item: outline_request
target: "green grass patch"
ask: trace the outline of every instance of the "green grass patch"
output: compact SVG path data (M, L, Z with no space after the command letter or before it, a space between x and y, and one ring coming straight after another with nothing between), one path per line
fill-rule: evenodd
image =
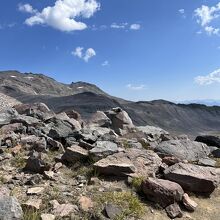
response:
M124 192L109 192L103 193L96 198L96 201L98 205L98 207L102 207L103 209L103 204L106 204L111 203L116 205L122 208L122 213L114 219L117 220L122 220L128 217L132 217L139 218L144 214L144 206L136 195L129 191L127 192L128 191Z
M28 209L24 209L23 212L24 212L23 219L24 220L39 220L41 219L40 215L40 211L39 211L32 209L26 208Z

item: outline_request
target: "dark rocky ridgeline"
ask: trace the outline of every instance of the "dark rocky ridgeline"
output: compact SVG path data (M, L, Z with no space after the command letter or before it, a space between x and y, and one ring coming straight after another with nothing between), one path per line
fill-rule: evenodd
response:
M189 196L191 192L209 197L218 186L220 181L220 169L214 157L217 149L198 142L189 140L187 136L172 136L167 132L160 128L149 126L136 127L127 113L120 108L114 108L105 112L99 111L94 114L87 123L82 120L79 113L73 111L69 111L56 114L43 103L23 104L17 105L12 108L5 108L0 113L0 179L1 183L0 192L0 219L7 220L18 219L40 219L44 220L59 219L166 219L165 210L170 218L185 217L197 212L197 203Z
M110 95L103 91L95 85L83 82L77 82L69 84L64 84L42 74L25 73L21 73L17 71L2 71L0 74L0 92L5 95L12 97L17 101L28 104L38 102L43 102L56 113L67 111L75 110L79 112L84 120L90 118L92 114L98 111L105 111L118 106L124 109L129 115L136 126L149 125L163 128L173 134L178 135L183 133L194 138L200 134L206 134L209 132L220 132L220 107L216 106L208 107L204 105L194 104L185 105L183 104L177 104L163 100L134 102L121 99ZM1 99L0 101L0 110L1 108Z

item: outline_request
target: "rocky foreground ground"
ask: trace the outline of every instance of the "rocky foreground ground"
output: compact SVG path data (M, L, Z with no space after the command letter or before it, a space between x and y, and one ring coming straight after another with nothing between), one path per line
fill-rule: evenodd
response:
M220 154L220 138L216 136L198 136L194 142L186 136L173 136L162 129L150 126L135 127L127 113L118 107L105 112L97 111L88 122L83 121L78 113L74 111L63 112L55 115L43 102L30 105L26 104L18 104L12 108L7 106L0 111L0 180L1 184L0 191L0 220L22 219L27 220L80 219L151 220L163 220L171 218L198 219L219 219L220 213L219 207L220 201L220 193L218 187L220 180L219 158Z

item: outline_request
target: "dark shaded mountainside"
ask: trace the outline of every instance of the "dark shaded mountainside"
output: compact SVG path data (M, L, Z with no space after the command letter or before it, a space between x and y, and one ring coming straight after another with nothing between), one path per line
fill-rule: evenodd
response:
M60 83L42 74L22 73L15 71L2 71L0 74L0 92L12 97L24 103L43 102L56 112L64 111L74 109L80 113L84 119L88 119L92 114L98 110L107 110L113 107L121 107L128 112L135 125L147 125L158 126L175 134L184 134L195 135L210 132L220 132L220 107L215 106L211 107L198 104L175 104L171 102L160 100L145 102L132 102L111 96L100 89L95 85L83 82L79 82L68 84Z

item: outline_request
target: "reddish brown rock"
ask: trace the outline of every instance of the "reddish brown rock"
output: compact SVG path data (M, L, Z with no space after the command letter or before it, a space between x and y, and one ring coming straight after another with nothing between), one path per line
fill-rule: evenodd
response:
M168 216L173 219L177 217L180 218L184 215L183 214L178 204L177 203L173 203L175 204L172 204L167 207L166 207L165 211L166 210Z
M182 201L186 209L190 211L195 211L195 210L198 205L198 204L189 197L187 193L184 193Z
M144 180L142 184L142 189L147 198L150 200L160 204L164 208L171 204L175 203L173 202L178 202L182 200L182 195L183 197L184 192L181 186L178 184L177 183L166 180L153 178L147 178L149 179Z

